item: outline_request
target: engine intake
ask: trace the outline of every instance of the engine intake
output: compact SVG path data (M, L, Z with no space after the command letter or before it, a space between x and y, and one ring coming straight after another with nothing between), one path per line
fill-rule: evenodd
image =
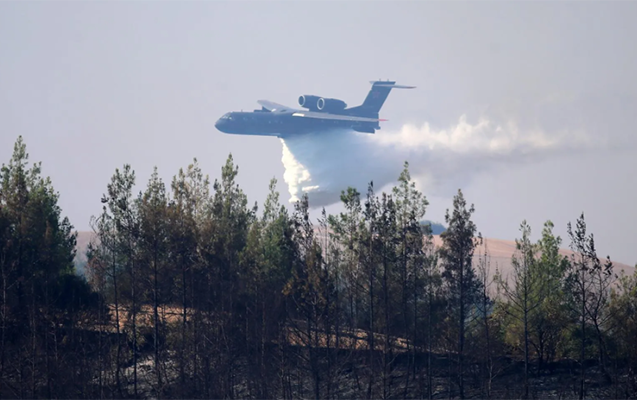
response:
M319 98L317 101L317 109L320 111L331 112L336 111L340 111L346 108L347 104L343 101L338 99L326 98Z
M318 101L320 98L319 96L311 95L301 95L298 100L300 106L307 108L312 111L318 111L317 105Z

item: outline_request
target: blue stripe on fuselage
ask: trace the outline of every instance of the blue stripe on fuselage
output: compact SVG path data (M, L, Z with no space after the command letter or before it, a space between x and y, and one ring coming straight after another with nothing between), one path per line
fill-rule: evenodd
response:
M370 125L362 123L355 123L348 121L328 120L298 117L293 115L296 111L280 111L274 112L258 111L256 112L231 112L224 115L216 122L215 126L219 131L230 134L268 136L285 136L293 134L300 134L330 130L337 129L352 129L357 126Z

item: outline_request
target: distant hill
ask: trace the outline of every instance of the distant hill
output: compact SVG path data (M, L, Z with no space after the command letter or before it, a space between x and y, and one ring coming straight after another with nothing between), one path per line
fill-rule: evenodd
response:
M485 246L487 247L489 256L489 275L491 279L497 270L501 273L504 278L510 278L513 272L513 267L511 259L516 250L516 245L515 241L490 238L484 238L483 244L477 247L474 253L474 265L476 265L480 256L484 254ZM634 273L635 269L634 267L611 259L614 267L614 273L619 275L622 270L626 275L630 275ZM442 241L440 236L434 236L434 242L436 246L442 246ZM562 248L560 254L569 256L574 253L570 250ZM603 260L600 255L600 260Z
M504 277L511 274L513 270L511 262L511 258L514 253L516 248L515 241L490 238L485 238L483 244L476 249L474 256L474 263L478 263L478 257L484 253L484 246L486 245L488 249L490 258L490 269L489 274L492 278L498 268ZM76 267L79 273L83 273L84 267L86 260L85 254L89 243L94 234L91 232L78 232L77 244ZM635 267L613 260L615 274L619 274L622 270L628 275L634 273ZM440 246L442 241L439 235L440 230L444 231L445 227L438 223L433 223L432 227L437 229L434 233L434 242L436 246ZM573 253L569 250L561 249L560 253L564 255L569 255ZM428 220L421 223L431 223Z
M446 231L446 227L443 224L426 220L420 222L421 225L430 225L432 230L432 234L436 235L440 235L442 232Z

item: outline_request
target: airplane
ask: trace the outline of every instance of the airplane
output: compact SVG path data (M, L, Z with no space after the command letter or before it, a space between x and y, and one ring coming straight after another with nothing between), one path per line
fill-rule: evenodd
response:
M387 97L392 89L412 89L416 86L397 85L395 81L371 81L372 87L364 101L361 105L349 108L345 102L339 99L321 97L314 95L301 95L298 99L299 105L307 110L292 108L266 100L257 100L263 108L248 112L229 112L225 114L214 124L219 131L229 134L269 136L284 138L293 135L337 129L349 129L359 132L374 134L380 127L379 122L388 120L379 119L379 112Z

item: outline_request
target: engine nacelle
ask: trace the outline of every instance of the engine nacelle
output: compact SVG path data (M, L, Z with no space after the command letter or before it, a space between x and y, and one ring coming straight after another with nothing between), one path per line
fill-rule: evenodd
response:
M347 104L343 101L338 99L326 98L319 98L317 101L317 109L320 111L329 112L340 111L346 108Z
M319 96L309 95L301 95L298 100L299 104L299 105L312 111L318 111L317 105L318 101L320 98Z

